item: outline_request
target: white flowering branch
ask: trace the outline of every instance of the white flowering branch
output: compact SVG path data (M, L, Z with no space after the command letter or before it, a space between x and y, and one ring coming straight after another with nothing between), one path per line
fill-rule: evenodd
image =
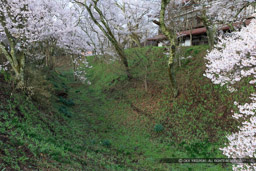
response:
M204 75L210 79L214 84L227 85L231 92L233 92L232 85L239 81L243 78L248 77L254 77L254 79L248 83L255 85L256 81L256 21L254 18L249 26L241 29L241 31L232 33L229 37L220 38L220 42L215 47L215 49L208 53L209 54L205 57L208 61L206 73ZM222 148L223 154L230 158L256 158L256 117L255 113L256 109L256 94L251 94L251 103L246 103L240 106L238 102L234 102L240 111L232 116L242 122L242 126L239 128L239 132L234 133L228 136L229 143L226 147ZM233 166L233 170L256 170L256 164L238 164Z

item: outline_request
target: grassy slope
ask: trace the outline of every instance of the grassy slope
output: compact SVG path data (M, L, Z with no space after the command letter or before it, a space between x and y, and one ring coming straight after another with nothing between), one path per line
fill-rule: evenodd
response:
M195 157L208 158L224 157L218 149L226 142L225 135L236 129L237 124L231 117L231 110L233 106L233 101L237 99L245 99L250 92L255 90L251 88L244 88L240 85L241 90L232 97L225 88L213 85L202 75L205 69L203 56L207 47L200 46L183 49L181 54L186 56L193 55L192 59L182 61L182 66L177 68L177 79L181 93L177 99L170 98L169 82L166 71L166 60L163 56L163 48L154 48L132 49L127 51L134 77L130 83L125 78L123 68L118 62L106 63L102 60L90 59L93 66L88 72L88 77L92 83L91 87L74 81L69 70L59 69L61 74L53 73L49 74L48 83L52 85L52 100L48 103L24 101L25 97L20 94L16 94L9 99L10 87L1 80L0 131L0 168L19 170L32 170L36 168L44 170L154 170L229 170L231 165L199 164L159 164L157 159L167 157L180 157L184 158ZM148 85L147 93L145 89L145 77Z

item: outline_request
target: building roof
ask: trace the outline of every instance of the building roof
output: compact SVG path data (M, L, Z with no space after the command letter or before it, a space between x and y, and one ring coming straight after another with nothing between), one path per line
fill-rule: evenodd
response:
M244 23L246 26L250 24L252 19L253 18L249 19L246 19L244 22ZM243 22L236 22L238 23L234 23L233 26L236 27L237 27L243 24ZM225 26L221 28L221 30L225 30L223 31L228 30L230 29L229 26Z
M189 35L191 34L194 35L199 35L205 33L206 33L206 29L204 26L203 28L199 28L190 30L184 31L178 33L178 36L182 36L180 37Z
M206 31L207 31L205 27L201 27L203 28L198 28L190 30L182 31L178 33L178 36L182 36L181 37L190 35L190 34L194 35L198 35L206 33ZM148 39L146 40L150 41L158 41L167 40L167 37L165 35L161 34L158 35ZM221 30L225 31L230 29L230 27L229 26L225 26L220 28L217 30ZM252 19L248 19L243 22L247 25L249 25ZM236 22L238 23L235 23L232 25L236 27L243 24L242 22Z
M146 39L149 41L156 41L167 40L167 37L165 35L161 34L155 36L151 38Z

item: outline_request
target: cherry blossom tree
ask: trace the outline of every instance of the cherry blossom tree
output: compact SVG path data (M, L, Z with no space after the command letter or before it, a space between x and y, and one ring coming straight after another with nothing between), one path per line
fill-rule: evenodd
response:
M208 40L210 48L213 48L214 45L217 37L218 29L226 25L230 26L230 30L234 31L235 29L233 25L234 22L237 22L242 21L247 17L254 11L251 9L255 3L255 0L231 0L233 1L227 0L198 0L196 3L195 9L199 11L200 15L200 18L206 28L207 32Z
M84 9L83 12L82 22L85 23L84 20L90 20L98 27L93 29L95 31L101 30L100 31L108 41L114 49L117 55L123 64L125 68L127 76L130 78L132 77L129 70L129 66L128 62L127 57L124 52L124 50L131 41L135 43L137 46L141 46L141 44L146 38L148 34L152 34L157 32L157 28L152 22L151 16L152 17L156 15L154 14L158 9L153 6L152 2L133 0L130 1L126 0L105 0L107 1L99 0L84 1L82 0L74 0L74 2Z
M206 1L203 2L204 5L209 6L208 15L213 16L214 16L214 18L212 17L216 22L226 24L230 24L234 22L240 21L244 19L253 12L252 6L255 4L255 0L235 0L231 1L227 0L214 0L210 1L208 0L208 2Z
M125 67L125 70L128 78L132 78L129 67L127 57L124 52L124 47L122 47L118 41L117 37L115 35L115 30L112 24L111 23L112 20L115 21L115 19L113 19L113 16L118 15L118 9L115 5L116 1L112 0L104 1L97 0L85 1L74 0L75 3L79 5L86 10L87 13L84 14L87 18L88 14L92 22L97 25L97 27L101 30L111 43L120 58L120 59Z
M120 29L119 33L126 36L127 37L139 47L141 47L141 43L147 39L149 35L154 35L158 33L158 26L156 25L152 22L158 15L159 11L157 7L159 6L159 4L155 2L141 1L133 0L131 1L124 0L116 2L116 5L120 8L121 12L120 15L121 19L118 19L117 25L118 24Z
M171 83L173 93L173 97L177 97L178 93L178 87L176 81L174 69L174 59L176 51L177 39L177 26L176 28L173 24L172 27L168 26L166 19L166 14L169 13L169 18L168 16L169 23L173 23L172 22L177 20L177 18L175 18L175 12L177 15L184 5L186 5L187 1L179 0L180 1L168 0L161 0L161 5L159 22L160 28L163 34L167 37L170 42L169 51L169 56L168 67L169 75ZM170 18L170 16L173 16L173 18ZM168 8L168 13L167 10L167 6Z
M8 40L8 44L4 44L2 40L0 46L1 49L7 59L10 63L15 73L16 78L19 82L19 87L23 86L24 82L24 75L25 59L25 55L23 51L22 52L22 47L25 46L26 37L25 35L30 33L26 28L26 23L29 19L29 17L28 12L30 7L28 3L28 1L14 1L16 0L10 1L4 0L0 2L0 29L1 37L3 37Z
M206 65L207 69L205 75L207 77L212 80L213 83L227 86L230 91L232 92L237 90L232 86L236 83L247 77L253 78L249 83L255 86L256 80L256 21L254 18L249 26L242 28L241 31L234 32L230 35L226 37L220 37L219 43L215 47L210 53L205 57L208 62ZM256 104L256 95L255 93L250 96L251 103L239 104L239 102L235 102L235 104L238 108L239 112L234 114L233 117L242 121L242 125L239 131L228 136L229 143L226 147L222 148L223 154L231 158L256 158L256 141L255 137L256 127L256 118L255 114ZM240 164L233 166L233 170L256 170L256 164Z
M81 29L84 33L87 38L86 44L88 45L93 53L93 54L97 59L97 57L101 57L105 58L105 56L111 56L114 58L115 58L115 54L112 49L111 46L111 44L108 39L100 29L90 20L89 16L83 11L80 12L79 22L78 24Z
M0 2L0 34L3 39L0 39L0 47L6 58L9 62L14 72L17 83L17 87L24 87L24 73L26 62L29 56L38 56L29 51L32 47L39 46L43 42L47 42L53 51L53 46L58 46L62 48L67 48L74 53L80 53L82 48L86 48L83 43L86 37L81 34L81 36L76 22L77 14L68 1L48 0L4 0ZM47 57L48 55L43 55Z

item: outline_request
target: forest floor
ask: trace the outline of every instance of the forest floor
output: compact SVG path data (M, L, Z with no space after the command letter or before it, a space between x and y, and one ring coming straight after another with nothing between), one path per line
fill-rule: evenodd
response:
M107 64L99 60L89 59L94 68L87 70L87 75L92 85L83 84L74 80L72 72L69 68L58 68L57 72L50 73L47 80L47 87L51 86L52 95L49 101L42 99L33 99L23 100L27 97L19 93L9 96L10 87L1 80L0 94L1 98L0 113L0 170L136 170L200 170L231 170L231 164L205 164L199 163L191 164L169 163L159 163L160 158L225 158L219 148L224 146L227 141L225 136L235 130L238 124L232 117L233 101L239 97L240 101L254 90L249 88L244 88L241 84L241 91L232 96L224 87L214 85L207 79L203 75L205 68L205 63L203 56L207 47L200 46L185 49L184 55L193 57L182 62L181 67L177 67L177 77L180 93L178 98L174 99L170 96L171 92L165 66L166 59L161 59L163 49L156 49L151 51L147 49L139 52L129 51L131 68L133 68L134 79L130 81L125 79L124 73L118 63ZM142 61L143 55L148 57Z

